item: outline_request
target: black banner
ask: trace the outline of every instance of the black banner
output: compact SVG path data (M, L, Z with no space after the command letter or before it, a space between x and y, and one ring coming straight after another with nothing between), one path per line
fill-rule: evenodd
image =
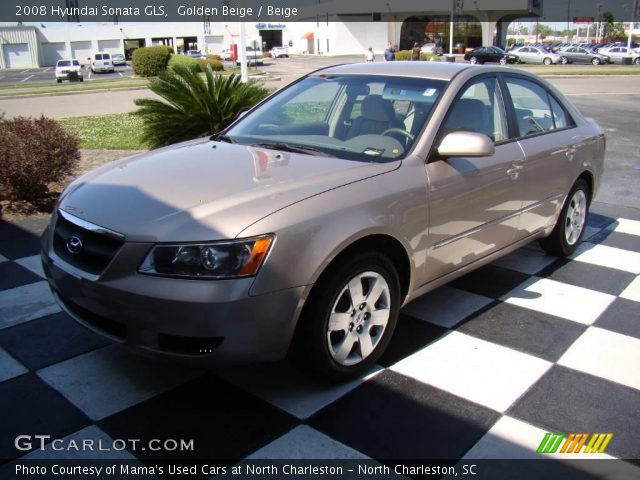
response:
M329 478L335 480L362 480L442 478L447 479L459 478L477 480L527 480L531 479L560 480L592 480L612 477L618 480L638 480L640 469L636 462L617 460L571 460L568 454L566 460L549 459L525 460L382 460L287 460L199 461L133 460L16 460L0 467L0 479L42 480L46 479L71 480L103 479L108 480L140 478L191 479L196 480L212 478L221 479L290 479L309 480L313 478Z
M626 3L619 0L465 0L351 0L347 1L337 0L154 0L1 0L0 5L0 22L111 22L189 22L200 21L223 22L251 22L274 23L325 20L331 22L403 21L412 16L428 16L442 18L449 16L453 9L454 17L463 22L470 18L480 21L511 21L519 18L549 22L600 21L604 13L610 12L616 21L631 21L640 15L640 1L630 0Z

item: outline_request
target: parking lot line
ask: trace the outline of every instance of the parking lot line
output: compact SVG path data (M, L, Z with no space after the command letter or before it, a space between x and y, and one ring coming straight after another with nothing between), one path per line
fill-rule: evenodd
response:
M120 72L116 72L122 77L123 77L123 74Z
M47 72L51 70L51 67L47 67L47 68L43 70L43 73Z
M36 75L31 75L29 76L24 79L20 81L21 83L27 81L25 80L29 80L29 79L34 77Z
M28 69L19 73L22 74L26 73L30 71L30 69Z

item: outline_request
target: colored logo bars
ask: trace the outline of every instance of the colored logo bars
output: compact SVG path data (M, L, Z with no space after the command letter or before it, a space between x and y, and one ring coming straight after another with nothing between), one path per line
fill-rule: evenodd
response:
M613 433L554 433L548 432L544 437L537 449L537 453L545 454L562 453L603 453L613 436Z

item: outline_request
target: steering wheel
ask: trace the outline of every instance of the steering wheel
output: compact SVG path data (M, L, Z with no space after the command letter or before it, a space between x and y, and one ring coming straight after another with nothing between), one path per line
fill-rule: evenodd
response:
M415 138L415 136L409 132L400 128L389 128L381 133L381 135L386 135L389 133L399 133L405 136L411 140L412 142Z

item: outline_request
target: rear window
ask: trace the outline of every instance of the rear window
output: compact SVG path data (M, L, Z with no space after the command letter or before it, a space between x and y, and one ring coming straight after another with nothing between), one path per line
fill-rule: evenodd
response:
M110 59L110 55L108 54L104 54L103 57L104 60L106 60Z
M95 60L102 60L103 58L102 54L96 54L95 56Z

